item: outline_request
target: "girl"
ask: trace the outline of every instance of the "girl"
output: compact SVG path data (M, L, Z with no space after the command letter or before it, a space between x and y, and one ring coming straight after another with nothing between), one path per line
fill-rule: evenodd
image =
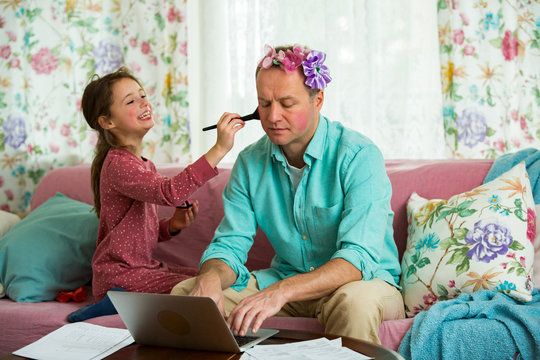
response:
M95 208L99 221L99 227L96 250L92 260L93 279L92 284L93 294L97 300L103 299L107 291L114 288L137 292L168 293L177 283L196 274L197 269L163 264L152 258L152 254L158 242L168 240L193 222L198 212L198 201L193 202L192 206L177 209L170 219L157 219L157 205L180 206L187 203L186 199L198 188L218 173L216 167L219 162L232 148L235 134L245 125L238 114L224 113L217 124L217 142L207 153L174 177L170 178L159 175L152 161L141 156L143 136L154 126L152 108L138 79L127 69L123 67L101 78L95 75L84 91L81 105L84 117L91 128L97 131L99 135L91 168L91 178ZM115 312L113 308L99 310L96 303L91 310L84 308L69 316L74 321ZM105 307L112 306L107 300Z

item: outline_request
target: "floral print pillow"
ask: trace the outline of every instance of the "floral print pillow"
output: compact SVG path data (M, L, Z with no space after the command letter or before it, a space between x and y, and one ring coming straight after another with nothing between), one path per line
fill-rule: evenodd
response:
M426 310L438 301L450 299L462 293L469 293L484 289L499 291L520 301L531 301L534 248L533 244L536 231L535 206L528 175L524 163L520 163L510 170L497 178L468 192L456 195L447 200L430 200L422 198L416 193L412 194L407 205L408 220L409 224L407 246L402 259L402 271L401 284L407 316L412 317L422 310Z

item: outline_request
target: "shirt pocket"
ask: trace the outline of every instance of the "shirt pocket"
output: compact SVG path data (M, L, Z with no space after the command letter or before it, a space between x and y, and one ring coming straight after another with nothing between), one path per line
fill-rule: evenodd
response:
M311 211L311 215L309 220L310 226L310 234L314 244L325 244L326 247L335 247L339 225L341 221L343 208L343 202L338 202L338 203L329 207L312 206Z

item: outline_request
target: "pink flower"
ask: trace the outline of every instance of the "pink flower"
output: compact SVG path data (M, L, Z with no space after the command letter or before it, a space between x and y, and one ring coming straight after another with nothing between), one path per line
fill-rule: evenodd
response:
M11 53L11 49L9 45L5 45L0 47L0 57L6 59L7 59L10 57Z
M527 213L527 237L534 245L534 239L536 235L536 215L534 209L530 208L528 208Z
M517 121L519 116L519 114L517 110L515 109L514 108L511 112L511 118L515 121Z
M58 60L54 54L52 54L48 48L41 48L38 52L32 56L31 61L31 67L35 70L37 74L49 74L58 67Z
M148 42L144 41L143 43L142 41L141 48L141 52L144 54L148 54L150 51L151 50L150 45Z
M56 127L56 120L52 119L49 120L49 125L51 129L55 129Z
M27 149L29 154L33 154L32 153L34 149L34 148L31 144L27 144Z
M294 52L290 50L284 51L280 50L277 57L277 60L281 62L286 72L290 73L295 71L297 67L301 65L304 59L301 55Z
M502 44L502 50L504 57L506 61L510 61L512 60L517 56L518 52L518 42L517 38L514 37L511 31L507 30L503 39Z
M60 147L55 144L51 143L49 145L50 150L54 153L58 153L60 149L58 148Z
M465 26L468 26L470 23L468 18L465 13L460 13L460 16L463 22L464 27Z
M135 62L131 62L129 65L132 70L136 72L142 71L141 70L141 66L139 64Z
M188 45L186 41L184 41L180 43L179 50L180 54L186 56L188 55L187 50L188 52Z
M0 16L0 28L3 28L5 24L5 22L4 18Z
M0 186L1 188L4 184L4 179L1 175L0 177Z
M11 41L16 41L17 39L17 38L16 34L11 31L7 30L6 29L6 33Z
M525 261L525 257L521 256L519 260L520 264L524 267L526 267Z
M512 138L512 140L511 140L515 147L519 149L521 147L520 144L521 144L519 139L517 138Z
M20 65L20 59L18 58L12 58L9 63L10 68L18 68Z
M514 253L510 253L506 255L506 257L511 258L515 258L516 254Z
M508 263L501 263L501 264L504 270L505 269L506 269L508 265Z
M475 50L474 46L468 44L464 46L464 54L470 56L470 55L474 55L475 51Z
M520 126L522 130L524 130L528 127L527 126L526 120L524 116L521 116L520 119Z
M5 212L10 212L10 208L9 205L5 204L4 204L0 206L0 210L7 211Z
M184 17L181 11L173 8L172 6L167 13L167 18L169 22L173 22L176 21L180 22L180 23L184 21Z
M76 148L77 147L77 143L72 139L69 139L67 143L68 145L69 146L73 148Z
M505 144L503 140L496 140L498 141L494 141L492 145L494 149L500 152L503 152L505 148Z
M464 33L462 29L460 29L454 31L454 35L453 39L454 43L458 45L462 45L464 41L465 38Z
M70 129L69 125L65 124L63 124L60 130L61 135L66 137L70 135Z
M137 47L137 39L135 37L131 37L129 41L130 46L134 48Z
M437 299L434 295L430 293L424 296L423 295L424 303L426 306L430 306L436 303Z
M77 111L79 112L81 111L81 107L82 99L80 98L78 98L76 102Z
M149 62L155 66L159 65L158 64L157 57L153 56L151 56L149 60Z
M448 286L450 288L454 288L455 286L455 280L450 280Z
M4 192L8 200L11 201L14 199L14 195L12 191L8 189L7 189L5 190L4 191Z
M265 55L261 61L260 61L258 66L262 68L266 69L270 68L273 64L274 57L275 59L277 55L277 54L274 48L267 44L265 44L264 51L265 51Z

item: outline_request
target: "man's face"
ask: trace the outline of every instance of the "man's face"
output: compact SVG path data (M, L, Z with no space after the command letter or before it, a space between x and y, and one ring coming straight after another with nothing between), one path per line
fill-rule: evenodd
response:
M318 124L319 112L323 104L324 94L321 90L312 100L304 84L304 79L299 70L289 74L279 68L273 67L269 69L261 69L257 75L256 82L258 97L258 109L262 126L269 138L274 144L281 145L286 154L296 154L303 153L314 134Z

